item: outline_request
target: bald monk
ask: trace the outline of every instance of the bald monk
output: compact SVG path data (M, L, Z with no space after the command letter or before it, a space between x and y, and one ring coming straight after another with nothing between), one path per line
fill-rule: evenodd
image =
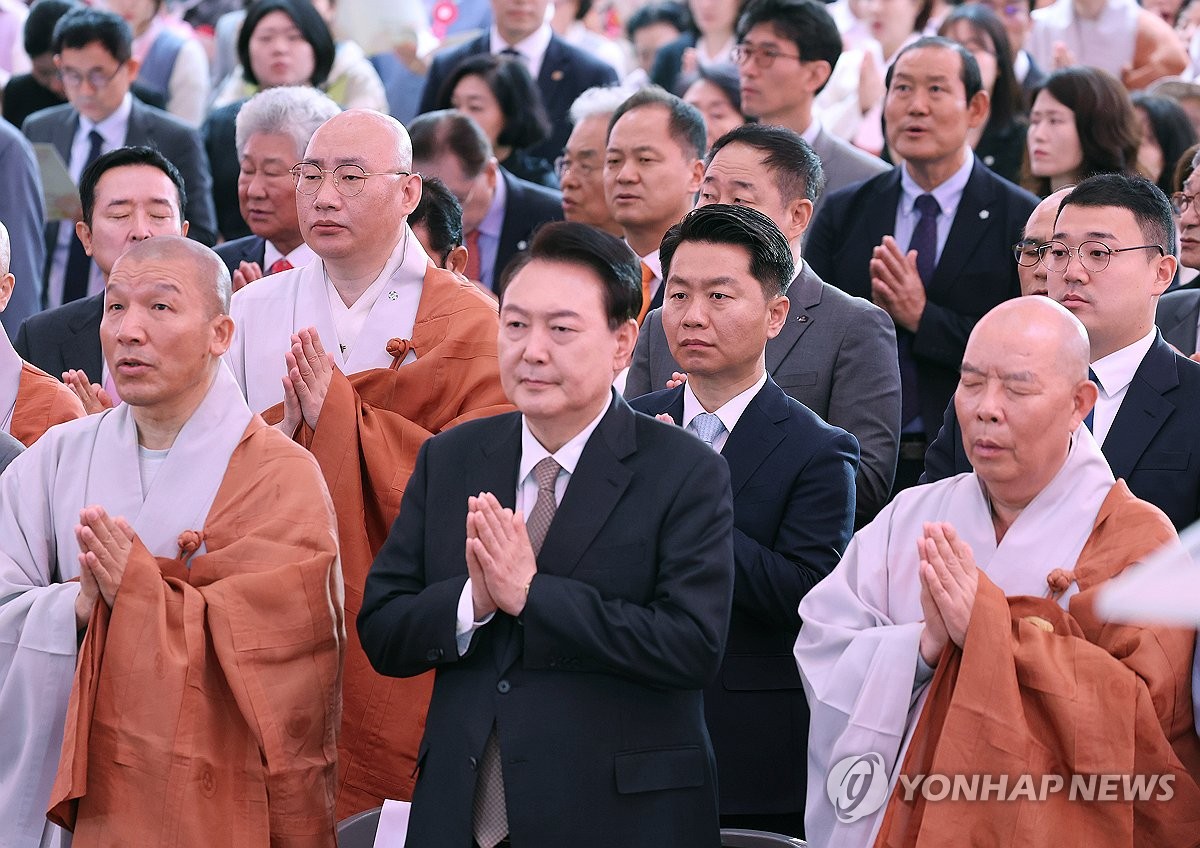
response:
M333 846L339 680L345 638L334 512L313 457L253 415L221 360L234 330L227 312L232 283L223 262L210 250L180 237L164 236L140 242L117 261L107 282L100 343L124 405L55 428L15 460L0 480L0 716L0 818L4 845L53 845L59 835L46 819L72 831L77 846Z
M1084 327L1065 308L1047 298L1029 297L1002 303L977 324L966 347L955 405L974 472L905 491L854 538L841 563L799 605L804 625L794 649L812 712L806 833L812 844L826 846L972 845L986 832L989 845L1193 845L1200 828L1200 745L1193 722L1190 687L1194 631L1107 625L1092 613L1096 587L1176 535L1166 515L1115 481L1084 421L1098 393L1087 377L1089 346ZM1009 797L1027 772L1041 791L1043 776L1110 774L1168 775L1169 792L1155 787L1150 801L1069 802L1068 790L1033 800ZM1003 799L926 801L921 792L904 790L918 775L1007 776Z
M58 380L20 358L5 333L5 338L0 341L0 428L26 446L31 445L53 425L78 418L85 415L83 405L70 388ZM12 296L16 280L11 271L11 242L7 229L0 222L0 313L6 308Z
M239 291L232 301L236 332L227 359L253 410L270 410L266 417L311 450L321 467L337 508L351 643L347 653L339 763L339 818L381 804L384 798L411 799L418 752L433 675L405 680L386 678L374 672L357 642L356 620L368 571L395 518L419 448L425 439L464 420L510 409L501 386L496 359L497 305L474 286L432 264L406 221L421 197L421 177L412 174L411 141L399 121L369 110L351 110L332 118L316 132L295 172L297 209L302 235L319 259L306 267L273 275Z

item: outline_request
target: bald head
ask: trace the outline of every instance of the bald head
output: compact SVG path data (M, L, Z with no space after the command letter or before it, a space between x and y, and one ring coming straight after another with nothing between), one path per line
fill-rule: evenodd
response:
M193 240L177 236L156 236L136 243L119 258L112 268L112 277L122 271L125 275L147 263L156 263L177 268L183 280L193 284L196 290L208 303L211 316L228 315L232 291L231 279L226 265L215 252Z
M319 151L325 149L340 150L347 156L370 153L388 160L387 170L410 170L412 165L412 143L406 128L393 117L370 109L352 109L338 114L326 121L313 135L305 152L306 161L312 159L314 148Z
M1054 226L1060 204L1074 186L1068 186L1049 195L1037 205L1027 220L1020 245L1031 250L1053 238ZM1043 295L1047 293L1046 277L1047 273L1040 261L1034 261L1031 265L1019 264L1018 273L1020 282L1021 294L1025 296L1036 294Z
M1045 296L1005 301L993 309L979 321L971 337L982 335L1009 339L1014 347L1027 355L1039 355L1048 359L1049 364L1071 382L1088 379L1089 359L1089 345L1087 332L1082 323L1063 306Z

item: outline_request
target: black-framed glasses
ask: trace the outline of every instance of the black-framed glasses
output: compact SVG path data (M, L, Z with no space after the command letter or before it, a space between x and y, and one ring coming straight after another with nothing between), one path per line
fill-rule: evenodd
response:
M798 61L803 61L799 54L786 54L772 47L759 47L748 44L742 43L734 46L730 54L732 61L739 66L752 60L759 68L764 69L770 68L778 58L792 59Z
M361 166L351 163L342 164L331 170L323 169L311 162L301 162L289 169L297 191L302 194L310 195L315 194L320 190L326 175L332 175L334 188L343 196L350 197L358 195L364 188L367 178L375 176L388 176L411 175L411 171L381 172L367 172Z
M125 66L122 62L115 70L107 74L99 69L93 69L85 73L70 68L57 70L56 74L59 80L66 86L77 89L85 79L93 89L98 91L106 87Z
M1181 191L1172 194L1170 198L1171 205L1173 210L1176 215L1181 215L1197 200L1197 195L1189 195Z
M1040 248L1041 243L1032 239L1024 239L1012 246L1012 250L1017 263L1022 266L1029 267L1037 265L1041 260Z
M1078 248L1072 248L1059 241L1051 241L1039 246L1038 251L1044 266L1047 270L1056 273L1066 271L1072 255L1076 256L1085 270L1091 273L1099 273L1106 269L1113 255L1126 252L1145 249L1157 249L1162 257L1166 255L1165 247L1158 244L1149 244L1124 248L1114 249L1098 241L1086 241L1080 244Z
M560 181L568 171L573 171L580 177L584 179L588 179L600 170L599 164L572 159L566 156L559 156L554 162L554 170Z

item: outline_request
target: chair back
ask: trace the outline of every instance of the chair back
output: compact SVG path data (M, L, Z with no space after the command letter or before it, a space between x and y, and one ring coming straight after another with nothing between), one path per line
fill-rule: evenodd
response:
M382 807L377 807L351 816L338 823L337 828L337 848L373 848L378 827Z

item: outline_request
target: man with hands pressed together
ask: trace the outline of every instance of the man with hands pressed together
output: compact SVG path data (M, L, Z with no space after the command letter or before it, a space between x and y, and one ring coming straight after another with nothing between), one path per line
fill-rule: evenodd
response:
M719 843L715 765L703 715L701 691L715 676L723 653L733 585L729 476L725 462L692 435L632 411L610 386L632 351L641 296L639 260L622 241L585 225L560 222L543 227L502 295L499 353L505 390L521 412L464 424L423 444L396 523L371 569L358 622L363 648L381 674L407 676L437 669L407 836L412 845L492 848L506 843L532 847L716 848Z

